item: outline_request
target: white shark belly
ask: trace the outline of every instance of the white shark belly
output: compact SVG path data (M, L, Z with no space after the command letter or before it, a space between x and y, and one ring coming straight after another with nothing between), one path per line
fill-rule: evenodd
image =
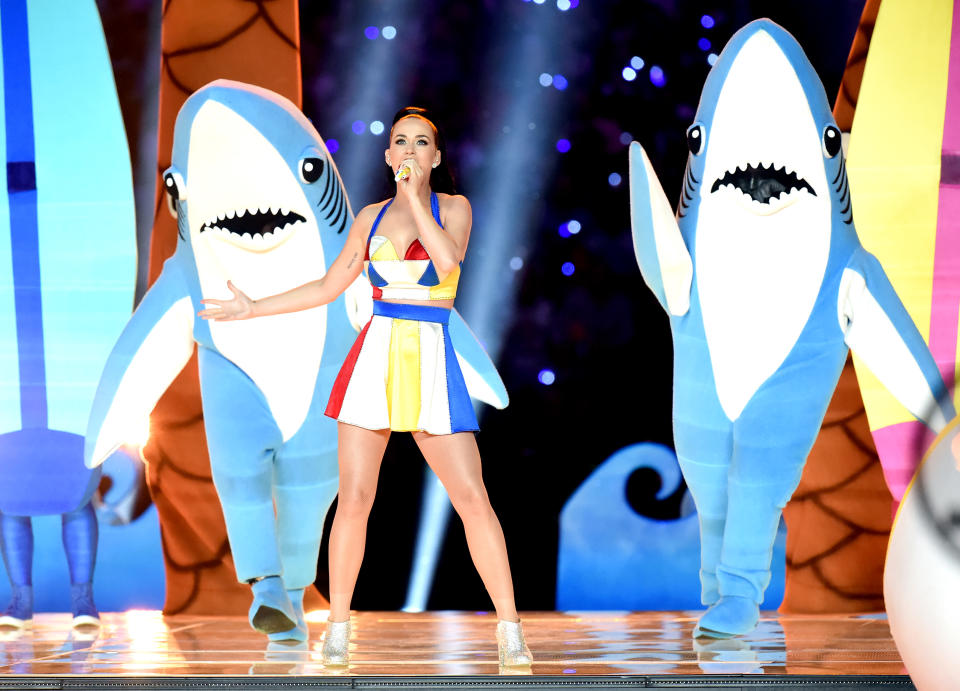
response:
M307 311L259 318L253 320L212 324L211 331L217 350L247 374L263 394L285 441L292 437L299 429L307 415L312 400L323 351L326 328L326 307L319 307Z
M770 218L745 214L731 214L728 209L710 209L725 202L706 196L701 204L696 236L695 267L704 328L719 400L728 419L736 420L754 394L785 360L805 326L820 291L830 250L830 214L828 206L819 204L796 204L778 213L777 223L770 223Z
M216 349L248 375L262 392L285 441L297 432L308 414L324 349L327 323L327 305L307 310L240 321L210 322L211 338ZM225 283L229 278L239 288L255 299L282 292L323 276L325 269L323 253L318 234L314 231L297 233L280 247L259 255L241 250L223 250L216 255L194 246L203 297L220 298L230 297Z

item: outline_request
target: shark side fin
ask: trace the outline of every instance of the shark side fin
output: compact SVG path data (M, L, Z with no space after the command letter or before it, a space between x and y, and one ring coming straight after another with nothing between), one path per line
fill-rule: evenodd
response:
M452 309L448 326L451 339L470 396L499 409L505 408L509 401L507 392L494 364L477 338L456 309Z
M194 349L193 333L194 313L191 299L168 262L160 276L144 297L119 337L105 364L93 402L85 441L84 462L89 467L99 466L121 445L129 441L133 430L142 429L157 401L191 357Z
M957 415L940 372L923 338L893 288L877 259L859 247L842 273L838 301L838 315L845 342L890 392L912 414L937 434Z
M630 207L632 232L636 257L644 280L663 306L671 315L682 316L689 308L693 269L692 261L659 180L642 146L636 142L632 142L629 149Z

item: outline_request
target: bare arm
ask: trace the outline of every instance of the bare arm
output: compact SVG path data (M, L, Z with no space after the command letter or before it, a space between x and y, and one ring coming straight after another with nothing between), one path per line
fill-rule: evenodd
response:
M322 278L304 284L285 292L256 300L252 300L228 281L228 286L234 297L228 300L204 299L202 303L209 306L198 313L201 318L218 321L229 321L299 311L330 303L338 297L356 278L362 270L366 240L372 223L371 207L366 207L358 215L352 225L344 248Z

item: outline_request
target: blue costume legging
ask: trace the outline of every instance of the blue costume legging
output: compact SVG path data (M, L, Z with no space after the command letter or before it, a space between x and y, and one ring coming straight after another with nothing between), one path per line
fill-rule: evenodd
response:
M92 582L98 539L98 524L92 502L88 502L73 512L62 514L62 540L68 564L71 584L83 584ZM13 516L0 513L0 548L13 587L32 586L33 533L30 516Z

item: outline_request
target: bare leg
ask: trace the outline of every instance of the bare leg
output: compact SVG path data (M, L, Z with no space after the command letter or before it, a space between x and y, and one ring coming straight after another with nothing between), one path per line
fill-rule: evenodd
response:
M330 535L329 549L330 593L331 606L329 621L342 622L349 619L350 604L364 553L368 517L376 493L379 471L386 445L390 435L390 430L369 430L344 423L338 423L338 447L339 485L338 504Z
M515 605L512 581L502 529L490 503L482 478L480 456L473 433L459 433L448 435L432 435L415 431L413 435L426 460L445 487L454 507L464 523L467 542L473 562L490 596L499 619L511 622L519 621Z

